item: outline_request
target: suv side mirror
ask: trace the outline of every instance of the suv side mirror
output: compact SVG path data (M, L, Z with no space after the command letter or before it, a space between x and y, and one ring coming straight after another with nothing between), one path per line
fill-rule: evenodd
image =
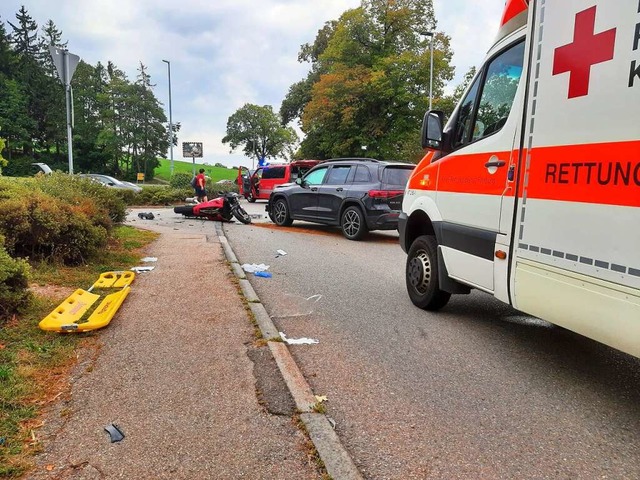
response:
M442 111L434 110L429 110L424 117L422 127L422 148L426 148L440 150L442 149L443 125L444 121L444 114Z
M299 178L296 178L295 183L300 186L304 187L304 181L301 177L297 177Z

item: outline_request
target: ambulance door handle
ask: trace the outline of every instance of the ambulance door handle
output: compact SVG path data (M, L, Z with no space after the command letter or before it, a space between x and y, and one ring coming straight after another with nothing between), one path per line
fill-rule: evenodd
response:
M490 161L484 164L486 165L483 165L487 168L494 167L502 167L506 165L506 161L502 161L498 160L500 161Z

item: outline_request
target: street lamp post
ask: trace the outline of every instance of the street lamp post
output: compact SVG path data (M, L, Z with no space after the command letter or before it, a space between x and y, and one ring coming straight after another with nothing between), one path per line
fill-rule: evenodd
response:
M170 61L166 60L161 60L166 63L168 67L168 75L169 97L169 130L170 152L170 174L172 177L174 170L173 142L173 135L172 112L171 85Z
M433 81L433 59L434 37L434 31L424 32L424 35L430 37L430 76L429 99L429 110L433 109L432 108L432 101L433 97L432 93Z

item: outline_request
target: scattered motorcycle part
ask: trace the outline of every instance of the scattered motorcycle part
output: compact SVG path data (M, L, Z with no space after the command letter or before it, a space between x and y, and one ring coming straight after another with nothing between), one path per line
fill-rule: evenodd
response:
M125 435L124 434L116 424L113 423L104 427L104 430L108 432L110 436L111 442L112 443L118 442L124 439Z

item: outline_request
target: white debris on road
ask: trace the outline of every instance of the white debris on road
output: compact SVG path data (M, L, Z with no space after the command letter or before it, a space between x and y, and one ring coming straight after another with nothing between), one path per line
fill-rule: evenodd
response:
M253 263L255 264L243 264L242 267L243 270L248 273L253 273L265 271L269 269L269 265L261 264L257 264Z
M294 339L287 338L285 334L283 332L279 332L279 334L283 340L284 341L288 344L294 344L298 345L305 344L318 344L319 340L303 337L304 338Z

